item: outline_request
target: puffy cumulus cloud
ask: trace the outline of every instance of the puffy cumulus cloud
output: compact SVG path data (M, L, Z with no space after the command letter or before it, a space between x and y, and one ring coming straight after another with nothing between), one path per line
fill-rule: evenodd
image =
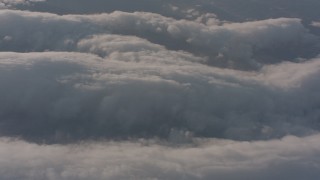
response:
M101 57L107 57L121 61L129 61L149 63L158 64L156 63L164 64L162 63L169 64L186 63L186 61L202 63L206 63L205 59L194 56L189 53L180 51L169 51L163 46L158 45L150 42L144 39L132 36L117 35L109 34L104 34L102 35L98 35L90 36L81 40L77 44L77 50L81 52L85 52L97 55Z
M320 175L319 162L320 150L319 135L315 135L310 137L300 138L289 136L279 140L266 141L238 142L223 140L195 140L195 146L170 147L161 145L158 143L141 140L137 142L87 142L82 144L60 145L41 145L31 144L23 141L6 139L4 138L0 139L0 178L11 180L30 179L36 180L45 179L55 180L86 179L100 180L101 179L211 179L232 180L257 179L261 180L276 179L285 179L298 180L302 179L315 180L319 179Z
M312 59L311 62L305 63L293 63L285 62L279 65L274 65L264 66L261 71L260 70L262 76L260 76L262 81L266 82L268 84L276 85L276 86L285 88L290 89L298 88L304 85L308 84L308 77L312 76L318 73L319 70L318 59L317 57L316 59Z
M197 22L205 24L209 26L218 25L222 24L223 22L220 21L215 14L211 13L206 13L204 14L203 14L197 17L195 20Z
M54 51L79 51L77 46L78 42L90 36L95 36L98 34L108 34L131 35L146 39L153 43L162 45L171 50L181 50L186 51L195 55L207 58L207 64L215 66L242 69L258 69L265 64L278 63L284 60L292 60L302 57L313 57L318 51L320 46L317 46L318 38L307 31L301 23L299 19L290 19L284 18L250 22L219 25L207 25L193 21L172 19L157 14L136 12L135 13L115 12L110 14L90 15L74 15L60 16L51 14L1 10L0 22L5 28L0 29L0 38L1 36L0 46L2 51L43 51L47 50ZM99 53L106 54L107 52L102 53L100 48Z
M202 137L222 137L236 139L268 139L282 136L288 134L305 135L319 131L319 83L320 63L319 59L310 60L303 63L285 63L267 66L258 72L247 72L215 68L187 60L193 56L187 54L161 51L154 53L142 52L117 52L103 58L89 54L77 53L50 52L42 53L0 53L0 82L2 86L0 94L1 123L0 130L2 136L18 136L35 142L65 142L83 139L144 137L170 137L172 130L176 130Z
M80 51L87 51L93 54L97 54L104 57L105 56L114 52L127 52L148 51L157 51L161 49L164 50L164 48L158 45L149 42L143 39L135 37L128 36L114 35L94 35L94 36L81 40L78 44Z

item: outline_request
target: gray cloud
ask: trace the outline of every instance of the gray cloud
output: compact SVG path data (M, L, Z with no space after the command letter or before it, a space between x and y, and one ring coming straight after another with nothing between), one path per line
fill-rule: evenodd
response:
M241 0L237 3L235 3L231 0L197 0L199 1L187 0L182 1L178 0L136 0L133 2L129 0L93 0L89 1L83 0L46 0L46 2L31 3L31 5L24 6L19 3L18 6L14 6L11 8L15 8L34 11L49 12L59 14L88 14L110 12L117 11L115 10L130 12L140 11L151 12L180 19L193 19L207 13L213 13L217 15L219 19L231 21L242 22L250 20L260 20L272 18L287 17L294 18L298 17L308 22L314 21L320 18L318 11L320 5L318 0L309 0L305 1L295 0L289 2L288 0L270 0L267 2L263 0L257 0L253 1ZM5 2L25 2L25 0L2 0ZM34 1L39 1L37 0L30 0L27 2Z
M207 58L207 64L214 66L242 69L259 69L263 64L278 63L284 60L296 61L295 59L304 57L309 58L315 56L319 49L317 37L311 34L304 28L299 19L272 19L261 21L242 23L225 24L221 26L215 25L206 25L192 21L182 20L176 20L155 14L138 12L134 13L116 12L110 14L92 15L79 15L59 16L52 14L36 13L16 11L1 11L0 23L6 28L1 29L0 34L2 37L0 44L1 51L17 51L21 52L30 51L78 51L76 46L77 42L90 35L103 34L134 35L148 40L154 43L164 45L167 49L176 50L183 50L191 53L195 55Z
M311 137L300 138L289 136L280 140L249 142L237 142L225 140L195 140L197 145L193 147L170 147L159 145L156 143L143 140L136 142L97 142L63 146L59 145L41 145L31 144L23 141L11 140L2 138L0 141L0 154L2 158L0 160L0 171L1 177L9 180L13 179L20 180L31 179L35 180L46 179L54 180L73 179L91 179L95 180L106 179L203 179L240 180L249 178L262 180L273 179L283 179L298 180L302 179L315 180L319 178L319 151L320 153L319 135L309 136Z
M320 83L320 51L318 19L312 12L319 7L315 1L287 3L277 0L277 7L274 1L243 1L242 6L234 2L215 0L184 1L138 0L134 2L126 0L94 0L90 1L82 0L16 0L12 1L0 0L0 169L0 179L51 179L220 179L225 180L240 179L311 179L319 179ZM295 9L295 5L299 5L299 10ZM311 11L304 11L307 6Z
M45 139L49 142L106 137L150 137L154 136L167 137L171 129L175 128L193 133L197 136L222 137L237 139L267 139L282 136L286 134L305 135L319 130L319 99L317 95L319 90L319 59L311 60L298 64L288 62L278 65L265 66L260 72L246 72L224 69L214 68L187 60L193 57L179 52L167 52L163 51L151 53L147 51L137 52L114 53L107 57L103 58L87 54L55 52L41 53L0 53L1 64L0 69L1 76L0 83L5 87L1 91L1 135L20 136L35 141Z
M43 2L46 0L0 0L0 9L5 9L14 8L18 5L30 5L30 3Z
M315 27L320 27L320 22L314 21L310 24Z

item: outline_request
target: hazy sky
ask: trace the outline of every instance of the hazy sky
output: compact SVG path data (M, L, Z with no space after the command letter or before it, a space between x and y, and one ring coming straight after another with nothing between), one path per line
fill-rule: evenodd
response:
M17 180L47 180L158 179L281 180L318 180L320 176L320 15L320 1L316 0L233 0L64 0L0 0L0 179Z

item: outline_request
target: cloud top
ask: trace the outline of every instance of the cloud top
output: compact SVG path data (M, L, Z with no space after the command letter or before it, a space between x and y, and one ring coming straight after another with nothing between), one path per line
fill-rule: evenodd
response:
M184 20L177 20L161 16L157 14L136 12L135 13L115 12L110 14L92 15L80 15L58 16L53 14L37 13L4 10L1 13L0 23L5 27L0 32L0 37L2 37L0 44L2 51L17 51L21 52L30 51L82 51L77 48L77 43L90 36L105 35L111 34L136 36L147 40L155 44L159 44L170 50L182 50L201 57L206 60L206 64L213 66L246 70L255 70L260 68L265 64L279 63L285 60L290 61L295 61L299 58L309 58L315 56L319 49L319 39L307 31L301 23L299 19L291 19L285 18L243 23L234 23L222 25L205 25L197 22ZM91 52L94 53L107 54L100 48L99 52Z
M93 179L97 180L108 179L206 179L239 180L251 178L264 180L271 179L281 179L285 178L293 180L299 180L306 177L311 180L316 180L320 175L318 166L320 147L318 134L310 137L300 138L289 136L280 140L249 142L237 142L221 140L207 140L200 142L194 147L166 147L141 140L140 142L126 142L88 143L62 146L58 145L42 146L21 141L14 141L2 138L0 142L1 147L7 147L0 149L1 160L0 161L0 171L1 177L8 179L62 179Z
M100 0L28 0L0 1L0 158L0 179L48 179L52 180L69 179L217 179L227 180L238 179L290 179L319 179L320 83L320 45L317 15L311 15L316 1L288 3L281 13L291 12L285 16L273 12L279 12L285 0L263 2L264 12L257 12L263 1L247 1L242 5L248 9L242 12L242 6L235 7L227 0L175 1L145 0L130 1ZM307 7L313 6L308 12L294 10L294 4L303 4ZM272 12L267 18L263 18L267 12ZM256 7L256 12L250 11L252 6Z
M318 83L319 67L319 58L298 64L286 62L280 65L265 66L260 72L250 73L239 71L215 68L189 61L193 56L179 52L167 52L163 50L154 52L116 52L104 58L88 54L55 52L39 53L0 53L1 61L0 69L1 75L0 82L5 87L0 94L2 100L1 109L1 131L3 135L20 136L33 140L46 138L48 142L86 138L109 137L151 137L156 136L167 137L172 128L192 132L197 136L220 137L239 139L267 139L282 136L288 134L305 135L319 130L316 122L319 117L317 105L319 101L316 95L319 89Z

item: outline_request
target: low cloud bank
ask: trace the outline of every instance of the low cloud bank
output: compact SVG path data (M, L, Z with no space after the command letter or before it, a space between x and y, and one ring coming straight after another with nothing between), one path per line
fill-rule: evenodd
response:
M250 140L275 138L288 134L293 134L301 136L319 131L319 84L320 62L318 58L301 63L293 63L287 62L277 65L265 66L260 72L247 72L215 68L187 60L193 56L179 52L167 52L163 51L153 53L143 52L116 53L104 58L88 54L78 53L51 52L43 53L0 53L0 82L3 86L0 93L1 121L0 131L2 136L19 136L34 141L45 140L49 142L61 142L71 140L104 138L150 137L168 137L172 128L192 133L196 136L215 137Z
M228 140L205 139L199 140L195 140L196 145L192 147L171 147L159 145L158 143L142 140L138 142L97 142L60 146L62 145L38 145L16 140L12 140L4 138L0 139L0 174L2 178L10 180L32 180L48 179L53 180L92 179L96 180L109 179L210 179L233 180L259 179L260 180L279 179L302 180L300 179L317 180L320 176L319 162L320 152L319 134L309 137L299 138L292 136L285 137L279 140L248 142L236 142Z
M90 15L75 15L59 16L54 14L6 10L1 10L0 22L1 51L15 51L24 53L15 53L1 52L0 82L3 86L1 97L1 136L18 136L32 141L65 142L82 139L142 137L168 137L173 128L202 137L218 137L247 140L276 138L289 134L301 136L319 131L319 78L319 58L304 59L297 56L304 50L296 51L300 47L307 49L308 45L316 47L318 39L304 28L299 19L291 19L285 18L243 23L234 23L221 25L207 25L196 22L167 18L157 14L136 12L136 13L115 12L110 14ZM287 62L280 58L282 52L294 62ZM270 51L268 57L263 54ZM288 50L295 53L287 54Z
M316 6L298 16L301 11L292 11L289 16L272 15L262 20L258 12L244 16L238 3L216 0L184 1L142 0L133 1L97 0L0 0L0 179L23 180L139 179L214 179L229 180L256 179L261 180L280 179L299 180L303 179L316 180L320 179L320 121L320 46L318 21L312 13ZM277 6L274 1L263 2L264 12L278 12L285 1L277 1ZM238 23L225 21L220 15L230 15L229 19L238 19ZM262 1L246 1L250 5L260 7ZM297 3L290 2L284 5L292 10ZM310 0L303 5L313 6L316 0ZM273 2L277 9L268 9ZM30 11L21 11L16 9L26 9ZM251 6L242 5L250 10Z
M52 14L6 10L0 11L0 23L1 27L0 34L1 39L0 46L0 51L16 51L20 52L41 51L81 51L77 46L78 42L93 36L116 34L117 35L128 35L137 36L153 43L161 45L170 50L182 50L206 59L206 64L213 66L246 70L256 70L261 68L265 64L272 64L284 61L297 61L302 58L310 58L315 56L319 51L319 38L309 33L301 23L299 19L292 19L284 18L242 23L236 23L220 25L206 25L195 21L177 20L156 14L137 12L133 13L119 12L114 12L109 14L91 15L74 15L60 16ZM96 46L102 43L97 42Z

